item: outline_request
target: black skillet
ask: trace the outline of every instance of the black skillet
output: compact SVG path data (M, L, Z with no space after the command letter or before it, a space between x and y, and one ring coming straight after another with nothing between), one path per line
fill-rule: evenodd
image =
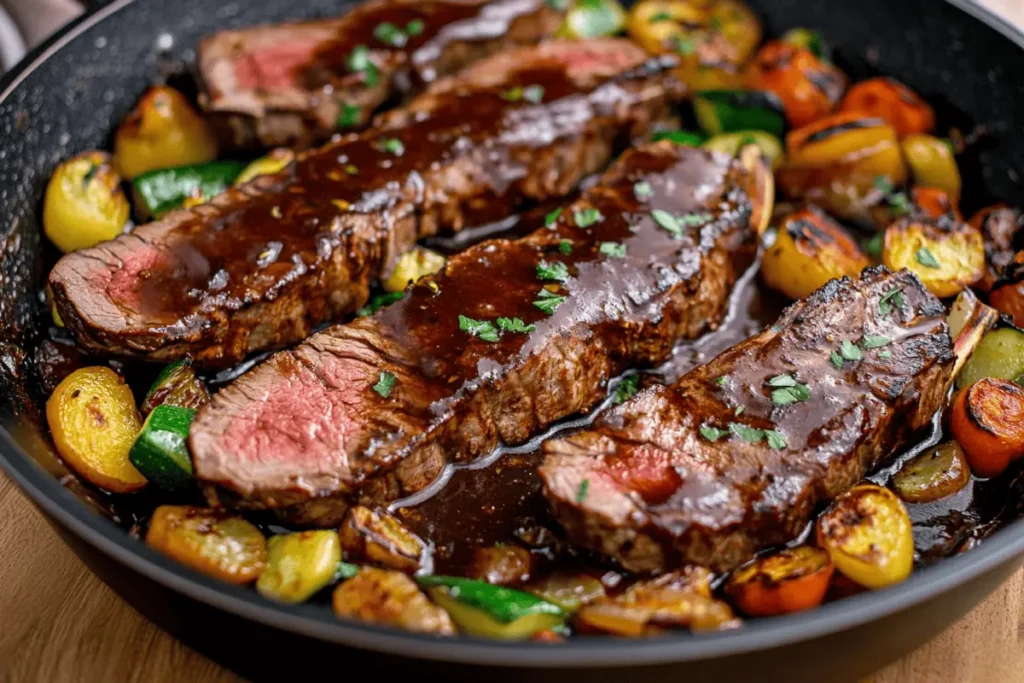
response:
M59 484L52 447L35 426L32 401L39 398L28 363L35 343L45 246L39 232L41 197L46 181L57 162L82 149L109 147L111 130L150 82L188 68L198 38L221 29L263 22L342 13L350 0L210 2L206 0L117 0L74 22L0 80L0 427L0 464L35 503L84 562L139 611L198 650L253 679L367 675L363 666L377 666L376 674L462 679L726 681L737 680L856 680L926 642L976 605L1019 566L1024 556L1024 520L1009 524L972 550L938 562L893 589L846 598L810 613L754 622L735 632L695 636L687 634L641 641L582 638L560 646L435 639L336 621L322 606L277 607L253 593L204 578L151 551ZM1024 35L964 0L749 0L773 34L798 25L821 29L837 49L840 63L855 79L880 73L899 77L939 107L941 128L984 124L991 142L962 166L966 181L965 209L970 211L995 198L1024 206L1024 78ZM1017 510L1017 499L986 503Z

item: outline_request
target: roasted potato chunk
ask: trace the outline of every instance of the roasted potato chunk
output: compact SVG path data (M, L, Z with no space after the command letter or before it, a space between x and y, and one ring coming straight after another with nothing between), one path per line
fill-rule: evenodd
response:
M821 549L808 546L786 549L772 555L760 558L734 572L725 588L726 593L743 613L756 617L773 616L811 609L821 604L826 594L834 569L828 554Z
M491 584L502 585L520 585L529 581L533 563L533 558L529 551L522 547L509 545L501 545L474 549L473 561L467 573L469 577L486 581Z
M266 541L260 530L244 519L221 510L205 509L187 506L164 506L157 507L150 521L145 541L148 546L195 570L212 577L232 584L248 584L257 579L265 567L267 555Z
M144 487L147 481L129 460L129 452L142 427L142 420L137 410L132 392L121 377L108 367L97 366L78 369L66 377L56 388L46 403L46 417L57 451L68 465L89 482L104 489L118 493L130 493Z
M818 520L817 527L818 542L829 554L833 563L842 574L866 588L879 589L904 581L912 572L914 550L911 523L908 512L900 499L890 490L872 484L861 484L841 494Z
M893 485L899 495L904 501L912 503L925 503L935 501L957 492L966 486L970 479L970 469L961 446L955 441L949 441L928 450L906 463L893 478Z
M1010 462L1024 457L1024 388L1006 380L987 377L976 382L960 393L955 402L950 423L953 436L963 448L972 471L981 477L993 477L1003 472Z
M896 271L906 268L914 272L934 295L941 298L954 296L964 288L979 280L984 275L985 259L983 239L978 230L959 221L946 219L933 220L905 217L893 223L886 231L883 246L882 261L890 269Z
M830 280L845 276L856 277L870 263L857 244L842 227L816 208L810 207L795 212L786 217L779 228L775 243L765 253L761 267L762 277L769 286L793 299L803 298Z
M43 229L48 238L64 253L93 246L122 234L129 219L130 205L120 185L121 179L111 166L109 154L93 151L80 154L59 165L52 175L46 190L43 207Z
M282 603L302 603L333 581L337 573L342 554L338 534L332 530L319 530L277 535L270 538L267 544L267 566L256 582L256 590L265 597Z
M380 564L395 569L412 573L419 569L426 545L418 536L410 531L396 518L385 511L356 506L348 511L341 526L340 535L342 546L346 554L350 557Z
M332 602L335 615L341 618L355 619L381 625L397 627L410 631L443 635L453 635L455 630L449 615L441 608L431 602L419 589L415 582L402 572L363 566L354 577L343 582L334 590Z

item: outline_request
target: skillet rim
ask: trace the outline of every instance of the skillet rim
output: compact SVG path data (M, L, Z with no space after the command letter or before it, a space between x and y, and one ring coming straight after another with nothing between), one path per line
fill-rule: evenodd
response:
M504 643L464 637L444 638L339 620L320 607L308 605L287 606L271 603L250 590L218 582L193 571L146 547L107 519L90 510L46 472L15 441L5 426L0 425L0 467L39 509L77 537L120 564L173 591L240 618L329 643L407 657L444 662L522 668L579 668L644 666L702 661L794 644L847 630L896 614L945 593L1024 556L1024 517L1002 528L977 547L916 572L904 583L881 591L861 593L807 612L750 622L735 631L703 634L682 633L676 636L654 639L628 640L596 636L571 640L556 647L539 643ZM0 77L0 103L51 56L110 15L130 5L137 0L115 0L76 18L26 55L16 67ZM967 0L944 0L957 9L991 29L1024 51L1024 32L992 12Z

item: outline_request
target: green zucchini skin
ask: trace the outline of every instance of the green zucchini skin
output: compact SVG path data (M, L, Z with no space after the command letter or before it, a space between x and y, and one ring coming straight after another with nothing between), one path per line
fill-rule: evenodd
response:
M245 163L234 161L216 161L208 163L153 171L137 176L132 182L135 209L143 219L155 219L168 212L182 207L186 199L197 190L201 190L201 196L208 200L228 189L245 167Z
M191 461L186 442L191 424L195 416L196 410L170 405L159 405L151 411L129 453L129 460L151 483L162 489L179 492L188 491L195 486Z
M694 101L694 112L698 122L703 130L710 135L751 130L760 130L781 139L785 129L785 119L784 106L776 94L766 91L723 90L701 91Z

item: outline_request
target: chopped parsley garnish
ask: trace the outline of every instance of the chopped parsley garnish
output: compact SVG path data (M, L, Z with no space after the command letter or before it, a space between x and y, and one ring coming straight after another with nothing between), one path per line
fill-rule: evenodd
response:
M404 292L390 292L373 296L367 303L356 311L356 317L362 317L373 314L378 310L395 302L402 298Z
M781 375L778 375L773 377L768 380L767 384L772 387L792 387L799 384L795 378L788 374Z
M654 131L651 136L652 142L658 142L664 140L668 140L678 145L689 146L699 146L706 140L706 136L701 133L679 130L662 130L658 131Z
M882 359L887 359L891 358L892 354L890 350L884 350L878 354L878 357Z
M388 398L396 382L396 376L392 373L383 370L379 375L378 381L373 387L374 391L384 398Z
M891 339L884 336L865 335L859 345L865 349L872 349L886 346L891 343Z
M915 253L915 257L918 263L928 268L936 269L940 268L940 264L930 250L925 247L920 247Z
M878 303L878 313L882 316L888 315L893 305L900 309L905 304L902 296L900 287L897 287L883 294Z
M884 175L877 175L874 180L874 187L882 193L887 195L893 192L894 188L890 179Z
M541 289L538 295L539 298L533 302L533 305L547 314L552 315L557 308L568 298L563 295L554 294L546 289Z
M692 38L681 36L675 36L673 40L675 51L682 56L692 55L695 51L696 46L694 41Z
M561 214L563 209L561 208L557 208L546 215L544 222L545 227L550 227L555 224L555 223Z
M493 342L499 341L500 336L496 327L490 321L480 321L459 314L459 329L484 341Z
M613 400L614 405L618 405L629 399L637 394L639 389L639 375L634 375L624 378L618 385Z
M728 431L719 429L708 425L702 425L699 430L702 436L706 439L712 442L716 442L716 441L729 433Z
M344 168L345 172L350 175L358 174L358 167L353 164L347 164Z
M571 240L566 239L562 239L559 243L559 252L564 255L568 255L571 254L573 244Z
M878 233L863 243L863 249L866 254L873 257L878 257L882 254L883 248L883 243L884 233Z
M599 248L599 253L614 258L625 258L627 251L627 247L623 244L615 242L601 242Z
M338 568L336 573L338 578L343 579L350 579L356 576L360 570L360 566L343 561L338 563Z
M598 209L594 207L588 207L581 210L575 211L573 215L576 225L581 228L586 228L604 219L604 217Z
M532 324L527 324L521 319L517 317L516 318L498 317L495 322L500 331L518 333L529 333L535 331L536 326Z
M404 155L404 146L400 139L394 138L385 138L380 140L378 144L380 150L398 156Z
M343 104L341 112L337 121L337 127L342 128L349 128L355 126L360 122L361 114L361 108L352 104Z
M764 437L764 430L733 422L729 424L729 431L748 443L759 443Z
M848 340L845 340L841 343L839 352L843 359L851 361L860 361L863 357L862 351L859 347Z
M583 503L586 498L588 494L589 486L589 479L583 479L580 484L576 496L576 503Z
M423 33L425 26L425 22L421 19L417 18L410 21L405 28L406 34L409 36L417 36Z
M727 375L717 377L714 383L720 387L724 387L726 385L728 377Z
M893 210L896 215L905 215L911 213L911 203L909 198L906 193L895 191L894 187L890 179L884 175L878 175L874 181L874 187L884 195L885 200Z
M744 411L746 406L740 405L736 407L734 411L734 415L737 416L741 415Z
M691 213L680 216L676 216L664 210L656 209L651 212L652 217L658 225L676 237L682 237L684 230L688 227L698 226L711 220L712 218L709 214Z
M405 33L397 27L389 22L383 22L375 27L373 34L376 39L392 47L403 47L407 41L407 37Z
M568 279L569 275L567 267L564 263L555 261L556 262L541 261L536 268L536 275L541 280L550 280L564 282Z
M766 438L768 446L772 449L779 450L786 448L788 443L784 435L775 430L765 430L764 434Z
M540 103L543 99L545 91L543 86L536 84L531 84L522 89L522 97L527 101L536 104Z
M773 403L778 406L790 405L802 401L807 401L810 395L808 386L797 381L789 374L775 376L768 380L768 385L775 388L770 395Z
M830 352L830 361L836 368L841 369L844 367L844 359L834 350Z
M378 69L370 59L370 49L365 45L358 45L353 50L348 59L348 67L351 72L356 73L362 73L364 77L364 84L369 87L375 86L378 81Z
M637 199L642 201L648 199L653 196L653 189L649 182L645 181L641 181L634 184L634 194Z

